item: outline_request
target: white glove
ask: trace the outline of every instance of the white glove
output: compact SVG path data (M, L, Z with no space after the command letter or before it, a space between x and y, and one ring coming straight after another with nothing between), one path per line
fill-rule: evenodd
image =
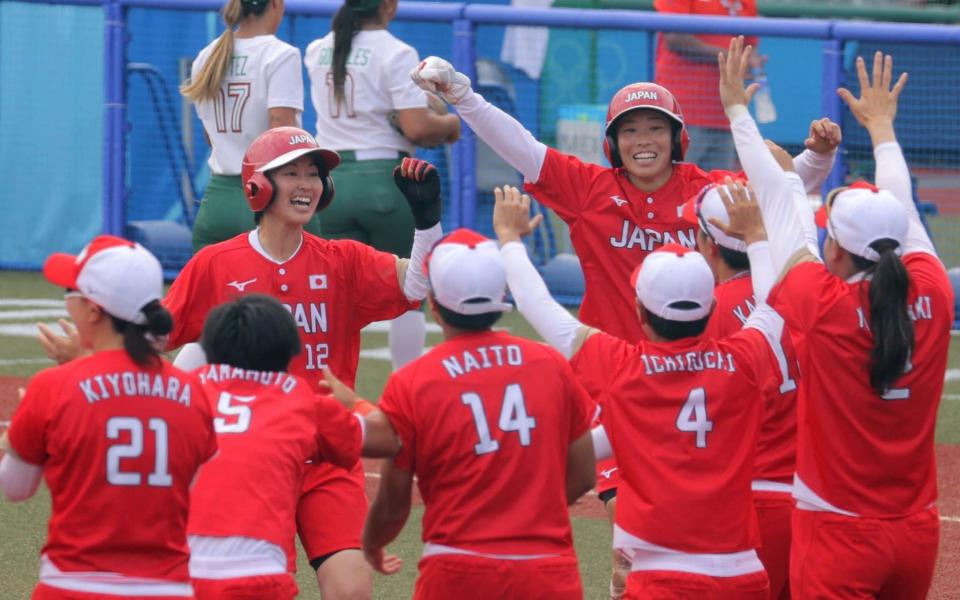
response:
M430 56L420 62L410 73L411 78L417 86L426 91L438 94L450 104L457 104L473 95L470 79L465 75L456 71L448 61L435 56Z

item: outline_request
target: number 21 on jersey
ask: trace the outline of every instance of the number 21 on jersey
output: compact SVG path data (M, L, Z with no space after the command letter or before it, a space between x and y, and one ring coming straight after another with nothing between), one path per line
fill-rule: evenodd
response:
M521 446L529 446L531 442L531 434L536 425L536 419L527 414L522 389L519 384L508 384L505 390L498 421L498 428L503 432L517 432ZM461 402L470 408L479 440L474 447L477 456L497 451L500 446L499 441L492 439L481 396L474 392L467 392L461 395Z

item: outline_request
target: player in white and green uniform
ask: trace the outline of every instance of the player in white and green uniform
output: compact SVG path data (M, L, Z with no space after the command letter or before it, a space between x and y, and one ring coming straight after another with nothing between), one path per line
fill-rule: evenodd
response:
M309 44L304 61L309 75L311 98L317 114L317 139L326 147L339 151L343 161L333 176L337 191L336 201L319 215L319 236L334 239L353 239L402 257L408 257L413 239L414 224L404 199L393 182L392 172L404 156L412 155L416 146L432 146L455 141L459 135L460 125L457 116L436 113L429 109L427 95L409 80L409 71L419 63L417 51L385 30L396 13L397 0L347 0L333 20L331 33ZM412 311L392 321L390 337L391 353L395 369L422 354L425 338L424 316L420 311Z
M275 34L283 16L283 2L279 0L229 0L223 11L227 28L226 32L202 50L192 64L191 79L181 92L193 101L212 149L208 164L212 174L194 224L193 243L195 251L207 245L225 240L254 228L253 217L247 206L240 179L242 157L251 143L267 129L280 126L299 126L304 94L298 49L278 39Z

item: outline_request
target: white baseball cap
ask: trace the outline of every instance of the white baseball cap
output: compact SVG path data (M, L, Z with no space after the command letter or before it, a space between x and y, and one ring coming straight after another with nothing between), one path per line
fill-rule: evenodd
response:
M641 264L635 269L631 278L631 282L642 305L652 313L667 320L688 322L705 318L711 313L714 299L714 276L708 264L701 254L691 249L675 244L669 244L649 254ZM680 303L686 303L687 307L676 306Z
M817 225L826 228L828 233L842 248L856 255L872 261L878 261L881 255L870 246L875 242L882 239L890 239L897 242L896 254L901 255L908 228L908 216L906 210L900 202L890 191L881 189L865 181L858 181L847 187L837 188L829 193L825 203L817 213L816 218Z
M82 295L115 317L141 325L146 323L146 317L141 310L146 304L163 297L163 278L161 264L152 254L139 244L111 235L102 235L95 238L75 256L63 253L56 253L48 257L43 268L44 275L51 283L65 288L78 290Z
M717 227L710 223L710 219L714 219L726 224L730 221L718 189L718 185L708 185L703 188L698 195L684 204L682 208L682 215L685 220L699 226L706 234L712 240L717 244L728 249L740 252L746 252L747 246L744 241L727 235Z
M513 307L503 301L506 291L506 272L496 243L478 233L468 229L457 229L439 241L425 260L425 271L436 301L446 308L460 314L469 315L508 311Z

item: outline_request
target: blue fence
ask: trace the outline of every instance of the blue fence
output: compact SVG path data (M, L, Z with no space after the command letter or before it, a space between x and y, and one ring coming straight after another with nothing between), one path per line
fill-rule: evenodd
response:
M17 192L2 199L13 236L0 241L0 268L36 268L49 251L75 250L97 230L125 235L130 221L185 221L204 179L202 127L175 91L184 76L183 62L219 33L219 0L70 0L56 3L0 0L0 165ZM683 16L624 10L526 9L497 5L402 1L392 31L416 47L421 55L440 54L482 85L485 65L495 63L505 79L483 91L548 143L557 143L557 119L564 106L606 103L612 91L628 81L652 78L656 33L661 32L742 34L759 36L770 59L768 74L782 118L763 128L764 134L796 150L812 117L829 116L844 126L845 150L827 185L840 184L848 170L870 170L869 142L833 92L838 85L855 86L851 59L879 48L895 52L898 69L910 69L912 77L902 102L898 131L912 165L935 186L921 181L921 195L934 194L932 208L948 213L960 186L960 94L960 27L793 19L757 19ZM443 165L449 184L445 223L488 229L489 193L483 187L489 157L466 127L461 142L428 156ZM550 45L538 80L497 61L507 25L549 26ZM329 19L341 3L323 0L286 0L287 17L279 35L300 48L329 31ZM30 83L45 78L35 70L36 50L25 32L53 24L59 45L47 46L42 61L67 73L36 97ZM942 216L933 223L936 240L951 267L960 263L952 219ZM306 129L313 129L313 113L308 101L303 120ZM46 144L44 136L67 143ZM29 35L46 39L40 28Z

